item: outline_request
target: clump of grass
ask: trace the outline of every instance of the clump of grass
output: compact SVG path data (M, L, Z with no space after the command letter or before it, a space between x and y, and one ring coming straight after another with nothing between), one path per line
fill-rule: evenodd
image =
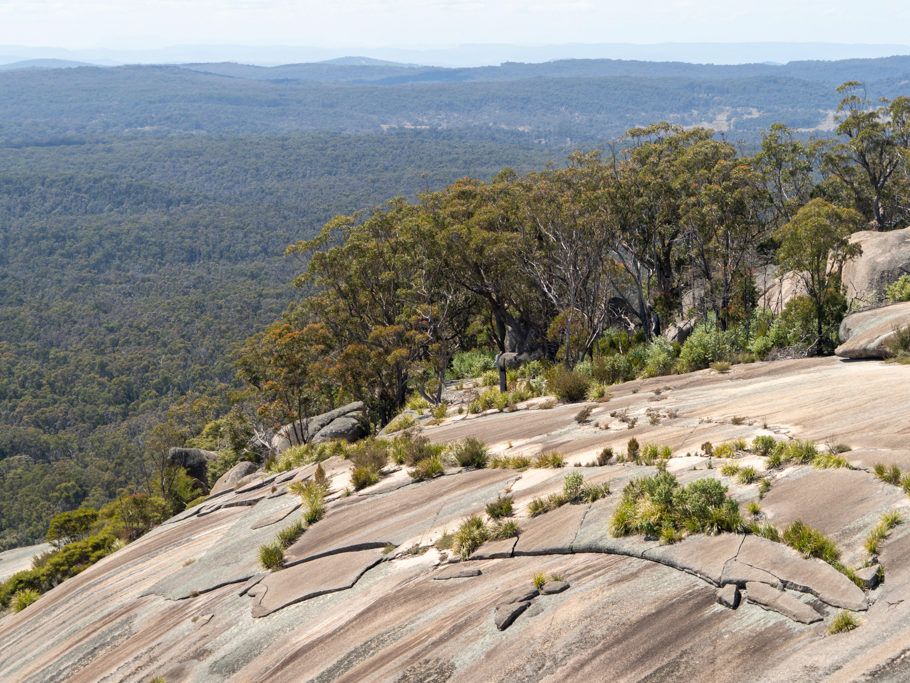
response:
M892 335L886 340L885 345L888 350L896 357L907 355L910 351L910 324L894 329Z
M260 546L259 551L259 562L263 568L273 571L279 570L283 566L284 554L284 549L277 540L269 544Z
M713 452L713 457L720 458L731 458L735 453L735 448L733 442L724 442L714 447Z
M308 524L313 524L322 518L325 512L324 499L326 491L325 487L318 484L313 480L303 482L295 482L288 487L291 492L300 496L301 500L305 507L304 514L304 521Z
M526 456L516 455L512 456L493 458L489 459L487 463L487 468L500 469L523 469L531 466L532 462L530 458Z
M759 435L754 438L751 445L751 449L755 454L766 457L772 452L777 443L777 442L773 437L766 435Z
M853 469L853 467L842 455L830 453L820 453L813 459L812 463L813 467L819 469L840 468Z
M435 547L440 550L448 550L452 548L454 544L454 534L445 531L440 538L435 542Z
M785 528L782 541L807 557L813 557L821 559L839 570L843 570L840 561L840 551L832 540L817 530L807 525L800 520L796 520Z
M435 420L442 420L446 417L448 408L448 404L445 402L441 402L432 409L432 414Z
M560 507L568 502L562 495L558 494L552 494L546 497L535 497L529 504L528 511L529 517L535 517Z
M507 520L505 521L499 521L489 527L488 534L489 540L502 540L508 538L520 536L521 528L519 524L516 520Z
M599 466L604 466L608 465L614 456L613 449L609 447L605 447L598 455L596 464Z
M735 416L731 417L730 422L733 425L741 425L745 423L746 418L741 416Z
M582 400L585 396L591 382L589 377L577 371L568 369L562 365L557 365L546 375L547 385L550 391L558 398L566 402L574 402Z
M710 363L709 367L713 370L719 373L728 373L732 365L728 362L724 361L716 361L711 363Z
M756 501L751 501L748 505L748 513L754 516L760 514L761 510L760 504Z
M540 591L547 582L563 581L564 579L561 574L552 574L548 575L542 572L539 572L531 579L536 589Z
M555 451L548 451L537 456L534 462L534 466L540 468L561 468L566 464L563 455Z
M592 406L586 406L574 416L574 420L579 424L583 424L589 420L592 410Z
M759 499L763 499L763 498L771 488L771 484L769 480L763 478L759 483Z
M408 473L411 478L417 481L427 480L444 474L444 467L441 458L437 455L424 459L415 464L414 468L410 469Z
M486 444L482 441L474 437L470 437L451 445L450 451L458 464L463 467L483 468L487 465L488 459L488 452Z
M565 502L573 503L582 501L593 502L610 493L609 485L605 483L601 485L590 484L585 481L583 475L579 472L571 472L565 476L563 484L563 492L562 497Z
M601 382L592 382L588 388L585 396L586 400L596 402L607 402L613 397L607 385Z
M351 477L351 484L355 490L360 490L376 483L379 481L379 474L370 468L364 467L355 467L352 472Z
M276 541L284 550L289 547L298 540L300 536L304 533L305 527L302 520L298 520L293 524L279 531Z
M474 515L463 522L454 535L453 544L452 548L462 559L466 559L481 545L487 540L489 534L482 518L478 515Z
M634 459L636 463L647 465L654 465L669 460L672 456L672 450L666 446L660 447L654 444L647 444L640 450L640 456Z
M17 613L22 611L30 605L37 601L40 596L39 591L31 588L23 588L13 594L10 604L12 610Z
M810 441L804 440L795 440L788 442L777 442L768 457L767 468L776 468L790 463L799 464L805 464L813 462L819 454L815 444Z
M875 476L886 483L891 484L896 486L901 485L901 471L896 465L892 465L890 468L882 463L875 463L873 467L873 472Z
M732 477L736 476L741 468L737 464L733 463L726 463L721 466L721 474L725 476Z
M611 532L616 536L640 534L674 540L688 533L717 533L721 531L737 531L744 528L737 503L726 495L727 489L720 481L711 478L694 481L686 486L681 486L673 474L665 471L650 477L633 480L623 489L622 500L611 520Z
M747 485L752 483L760 476L753 466L745 466L740 468L736 475L737 480L740 484Z
M892 529L903 522L902 514L897 510L893 510L883 514L878 523L870 532L865 541L864 547L870 555L877 555L881 541L885 540Z
M853 612L841 611L832 622L827 632L830 635L846 632L857 628L860 624L860 622Z
M398 432L414 426L418 422L414 416L405 413L398 416L389 423L386 427L386 432L391 433Z
M499 519L503 517L507 517L511 515L513 510L513 497L509 495L507 496L500 496L494 501L486 505L486 509L487 515L494 519Z
M546 410L554 408L559 402L555 399L550 398L538 404L537 408L541 410Z
M748 525L747 531L755 535L779 543L782 541L780 533L774 525L768 522L759 525L757 522L753 522Z
M628 441L627 446L626 459L633 461L637 461L640 456L640 446L638 440L633 438Z

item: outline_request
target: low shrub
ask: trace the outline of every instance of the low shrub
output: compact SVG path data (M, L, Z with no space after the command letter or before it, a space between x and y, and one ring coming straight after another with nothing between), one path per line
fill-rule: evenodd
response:
M531 466L532 462L530 458L526 456L517 455L511 456L495 458L490 458L487 463L487 467L493 469L523 469Z
M748 525L747 531L757 536L779 543L782 539L779 530L772 524L767 522L763 524L758 524L757 522L753 522Z
M832 622L828 629L827 634L832 635L849 631L858 627L860 623L855 614L847 611L841 611Z
M431 479L444 473L444 467L440 456L433 456L416 463L414 468L408 471L409 476L416 481Z
M728 373L731 368L730 362L724 361L715 361L709 364L710 369L722 374Z
M599 466L605 466L609 464L614 457L614 453L612 447L605 447L598 455L596 463Z
M324 499L326 491L325 487L312 480L304 482L296 482L288 486L289 491L300 496L304 507L304 521L308 524L312 524L318 521L323 517L325 512Z
M726 495L727 488L717 480L712 478L698 480L682 487L673 474L663 471L651 477L633 480L624 488L621 502L611 520L611 531L614 536L624 536L634 534L657 537L667 540L674 540L687 533L702 532L712 534L722 531L739 531L745 528L740 517L737 503Z
M576 402L584 399L591 381L590 377L576 371L570 370L562 365L557 365L547 373L547 385L550 392L560 400L568 402Z
M772 451L778 442L773 437L766 435L759 435L754 438L751 445L752 452L763 457L767 457Z
M586 406L574 416L574 420L579 424L582 424L588 421L592 412L592 406Z
M499 496L496 500L486 505L486 509L487 515L494 519L499 519L503 517L511 516L513 509L513 498L510 496Z
M712 363L719 361L729 361L733 355L732 340L730 335L714 327L706 329L704 325L698 325L682 346L679 356L678 367L683 372L690 372L708 367Z
M385 431L388 433L398 432L412 427L417 424L416 418L410 414L404 413L395 418L386 426Z
M843 456L831 453L821 453L813 459L812 464L814 468L821 469L840 468L853 469L853 467Z
M266 545L260 546L259 551L259 562L263 568L274 571L279 569L283 566L284 554L284 549L277 541Z
M754 516L760 514L761 510L760 504L756 501L750 501L748 505L748 513Z
M352 472L351 477L351 484L354 490L359 490L372 485L379 481L379 473L367 467L355 467Z
M552 494L546 497L538 497L533 499L529 504L528 511L529 517L535 517L560 507L568 502L562 495L558 494Z
M454 535L452 548L462 559L466 559L481 545L488 539L488 531L481 517L474 515L463 522Z
M885 292L887 300L892 303L910 301L910 275L903 273L897 280L886 287Z
M451 445L450 451L458 464L463 467L483 468L487 465L488 459L488 452L486 444L473 436Z
M672 372L676 359L676 353L673 344L667 339L663 337L657 337L647 346L647 350L643 374L648 377L653 377L667 375Z
M471 350L473 351L459 352L453 355L447 375L451 379L466 379L479 377L486 371L491 370L495 370L495 356L492 352L480 350Z
M595 381L590 384L585 397L588 401L599 402L604 402L608 401L613 397L608 387L605 383Z
M640 456L640 446L636 438L631 438L627 443L627 447L626 458L631 461L637 461Z
M17 592L12 596L11 605L11 609L17 613L21 611L38 600L40 594L37 590L26 588Z
M725 463L720 469L722 475L730 477L733 477L737 475L740 469L739 465L732 463Z
M889 467L881 463L875 463L873 467L873 472L876 477L885 482L896 486L901 484L901 471L895 464Z
M753 466L745 466L740 468L736 475L737 480L740 484L747 485L752 483L760 476Z
M806 557L813 557L818 558L842 570L840 563L840 551L832 540L817 530L807 525L800 520L796 520L785 528L782 538L785 543L795 549Z
M729 458L734 456L736 450L734 444L731 442L724 442L713 448L713 456L717 458Z
M518 522L514 520L508 520L504 521L499 521L492 525L488 530L488 536L489 540L501 540L519 536L521 532L521 528Z
M910 324L902 327L894 329L893 334L889 337L885 343L888 350L895 356L903 356L910 353Z
M555 451L549 451L541 454L536 457L534 462L534 466L540 468L561 468L566 464L563 455Z
M480 385L484 387L499 387L499 371L495 368L484 372L480 378Z

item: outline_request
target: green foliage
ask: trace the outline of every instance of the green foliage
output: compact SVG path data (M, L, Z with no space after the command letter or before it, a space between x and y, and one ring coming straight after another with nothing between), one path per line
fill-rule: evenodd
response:
M768 457L767 468L776 468L790 463L797 464L807 464L815 461L819 454L814 443L806 440L795 440L788 442L777 442ZM820 464L826 461L821 459ZM835 457L832 463L837 461Z
M904 273L894 282L886 286L886 297L889 302L893 303L910 301L910 275Z
M407 414L401 414L391 421L385 428L388 433L399 432L410 428L417 424L417 420L413 415Z
M517 456L498 457L489 459L486 466L490 468L511 469L523 469L531 466L532 462L530 458L526 456L516 455Z
M672 343L664 337L658 337L651 342L648 346L644 370L643 374L647 377L652 377L671 374L676 360L676 352Z
M51 520L46 537L49 542L58 547L74 541L82 540L88 535L98 519L98 512L92 508L83 507L75 510L58 514Z
M474 437L467 438L450 446L450 451L459 466L465 467L482 468L486 466L488 459L488 453L486 444Z
M736 474L737 481L741 484L746 485L753 483L759 476L754 467L749 466L741 467Z
M565 460L563 455L555 451L549 451L539 454L534 461L534 466L541 468L562 468L565 464Z
M590 384L585 397L587 401L602 402L609 401L612 395L608 387L605 383L595 381Z
M485 525L483 519L476 515L469 518L462 523L454 534L453 547L454 552L459 555L462 559L466 559L481 545L489 538L489 531Z
M411 478L418 481L429 479L442 475L444 472L444 467L440 456L433 456L417 462L413 468L407 472Z
M621 502L610 521L610 531L615 536L624 536L634 534L674 539L685 533L718 533L722 531L738 532L744 528L736 502L726 496L727 488L713 478L697 480L684 487L680 486L675 476L667 472L660 472L651 477L633 480L624 488Z
M876 477L885 482L897 486L901 484L901 471L895 464L889 467L881 463L875 463L873 467L873 472Z
M308 480L304 482L294 482L287 487L289 491L300 496L304 508L304 514L303 518L307 525L313 524L321 519L325 513L325 506L324 502L326 491L325 486L313 480Z
M475 378L479 377L487 371L495 370L495 355L491 352L482 350L461 351L453 355L447 376L451 379L462 379Z
M589 377L579 372L567 369L564 365L557 365L546 375L548 390L561 401L576 402L584 399L591 381Z
M896 328L886 342L886 346L888 350L893 356L899 357L906 357L910 352L910 324L902 327Z
M840 611L832 622L827 631L829 635L832 635L849 631L858 627L861 623L853 612L845 611Z
M698 325L691 335L687 338L680 351L678 363L681 372L689 372L709 367L711 363L719 361L729 361L732 357L734 350L731 336L717 328L703 325Z
M775 447L777 442L773 437L766 435L759 435L754 438L751 445L751 449L754 453L763 457L768 457L769 455Z
M11 609L17 613L21 611L38 600L40 593L33 589L25 588L13 594L11 602Z
M260 546L259 551L259 561L261 566L266 570L274 571L282 568L284 559L284 550L281 544L277 541L272 543Z
M490 526L488 532L489 540L502 540L519 536L521 532L521 528L519 524L516 520L500 520Z
M840 552L835 543L819 531L805 524L800 520L796 520L785 528L782 537L783 541L807 557L813 557L821 559L836 568L840 569Z
M508 495L506 496L499 496L496 501L487 504L486 509L487 515L493 519L497 519L504 517L511 516L513 507L513 501L512 496Z
M755 522L751 522L748 526L748 531L753 534L760 537L765 538L774 542L780 542L782 541L780 533L776 527L769 522L762 524Z
M277 536L276 541L281 548L286 549L295 543L305 531L305 527L302 520L297 520L296 522L280 531Z
M354 490L359 490L372 485L379 481L379 475L376 471L366 467L356 467L352 470L351 477L351 484Z
M870 556L878 554L881 541L886 539L892 529L904 521L901 513L897 510L893 510L882 514L878 523L870 532L865 540L864 547Z
M830 453L819 453L812 461L813 467L819 469L840 468L853 469L852 465L842 456Z

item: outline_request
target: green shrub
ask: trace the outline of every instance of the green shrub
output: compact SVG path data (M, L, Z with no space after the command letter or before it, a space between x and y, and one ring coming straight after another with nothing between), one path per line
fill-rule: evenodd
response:
M499 496L496 500L486 505L486 513L493 519L497 519L504 517L511 516L513 508L513 498L510 496Z
M627 445L627 449L626 458L631 461L638 461L640 454L640 446L637 439L633 438L628 441Z
M609 484L595 485L586 483L583 476L580 472L571 472L565 476L563 484L563 492L561 498L563 503L588 502L593 502L610 493Z
M592 365L592 376L598 382L609 385L624 382L634 379L636 373L635 368L629 358L622 354L616 354L609 356L596 356Z
M436 406L432 409L431 413L436 420L443 420L447 416L448 406L447 402L441 402Z
M561 468L566 464L563 455L555 451L548 451L537 456L534 462L534 466L540 468Z
M805 524L800 520L796 520L785 528L783 535L783 541L807 557L816 557L840 569L840 552L835 543L819 531Z
M597 463L595 463L599 466L605 466L609 464L614 457L614 453L612 447L606 447L598 454Z
M581 373L568 369L562 365L557 365L547 373L547 385L550 392L562 401L575 402L584 399L588 388L591 382L590 378Z
M722 475L730 477L736 476L740 470L739 464L731 463L725 463L720 470Z
M749 351L754 354L757 358L762 359L770 352L773 347L773 342L770 336L766 335L753 339L749 346Z
M419 481L433 478L444 474L444 467L440 456L433 456L417 463L414 468L408 471L409 476L413 479Z
M732 442L724 442L713 448L713 456L717 458L732 458L736 451L735 446Z
M260 546L259 551L259 562L263 568L273 571L282 568L284 557L284 551L281 545L277 541L266 545Z
M830 453L820 453L813 459L812 463L813 467L818 469L839 468L853 469L852 465L843 456Z
M670 341L663 337L657 337L648 345L644 371L645 376L652 377L671 374L676 358L676 353L673 345Z
M865 548L870 555L874 555L878 554L880 542L886 539L892 529L903 522L902 514L897 510L893 510L883 514L878 523L870 532L865 541Z
M493 469L523 469L531 466L532 462L530 458L526 456L515 455L502 458L492 458L488 460L487 467Z
M318 521L323 517L325 512L324 499L326 491L324 487L313 480L303 482L296 482L288 486L288 490L300 496L304 507L304 521L308 524L312 524Z
M295 543L305 531L305 527L301 519L293 524L279 531L276 541L281 547L286 549Z
M894 329L893 334L889 337L885 343L888 350L895 356L900 356L910 354L910 324L902 327Z
M748 513L754 516L760 514L761 510L760 504L756 501L750 501L748 505Z
M416 418L410 414L404 413L399 415L388 424L384 430L388 433L392 433L404 430L414 426L417 422Z
M679 355L679 367L682 372L690 372L708 367L712 363L718 361L729 361L733 355L731 336L713 327L706 329L704 325L698 325L683 345Z
M779 531L770 523L759 524L755 522L751 522L746 530L757 536L762 537L775 542L781 542L781 537Z
M355 467L352 472L351 477L351 484L354 490L359 490L372 485L379 481L379 474L375 471L366 467Z
M481 517L475 515L464 521L459 527L454 536L453 543L453 549L462 559L466 559L481 545L488 539L488 531Z
M521 528L518 522L514 520L508 520L497 522L489 528L488 533L489 540L501 540L519 536L521 532Z
M442 453L446 448L442 445L431 443L428 438L409 432L405 432L391 441L383 440L373 440L382 449L382 453L376 455L374 461L362 463L369 465L378 472L385 463L383 458L391 458L395 463L411 466L422 460Z
M464 379L480 377L485 371L496 369L495 362L495 356L492 352L480 350L474 350L465 352L459 352L454 355L451 361L448 376L451 379Z
M753 483L758 478L758 474L754 467L748 466L743 466L736 475L737 481L743 485L747 485Z
M24 588L15 593L12 597L11 604L12 610L18 613L39 599L40 593L36 590L28 588Z
M459 466L466 467L481 468L485 467L488 461L488 453L486 444L480 440L474 437L469 437L450 446L450 450L452 454Z
M592 410L592 406L586 406L574 416L574 420L579 424L587 422L590 417Z
M893 303L910 301L910 275L904 273L894 282L886 287L885 291L887 300Z
M873 467L873 472L876 477L885 482L896 486L901 484L901 471L897 466L893 465L890 468L882 463L875 463Z
M730 362L726 361L715 361L709 364L710 369L722 374L728 373L731 367Z
M662 471L651 477L633 480L624 488L621 502L611 520L611 531L614 536L637 534L662 538L666 541L678 539L684 533L717 533L721 531L739 531L744 528L736 502L726 496L727 489L718 480L711 478L694 481L683 488L672 473Z
M608 387L605 383L595 381L590 384L585 397L588 401L599 402L605 402L611 399L612 395Z
M833 621L828 629L828 634L832 635L852 630L858 627L860 623L856 616L852 613L847 611L841 611Z
M93 508L85 507L57 514L50 522L45 539L57 548L71 542L82 540L90 534L92 528L98 520L98 512Z
M541 497L534 498L529 504L528 511L529 517L535 517L560 507L568 502L561 494L551 494L545 498Z
M758 455L766 457L772 452L777 442L773 437L766 435L759 435L754 438L751 445L751 450Z

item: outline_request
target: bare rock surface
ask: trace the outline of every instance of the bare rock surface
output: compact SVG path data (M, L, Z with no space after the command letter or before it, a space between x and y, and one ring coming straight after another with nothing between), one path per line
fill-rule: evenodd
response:
M472 554L469 559L474 560L497 559L502 559L512 557L515 546L518 539L515 537L492 541L485 543Z
M560 593L568 589L569 587L569 583L565 581L555 580L549 580L544 583L540 590L541 595L552 595Z
M740 592L738 586L732 584L728 584L717 590L717 602L725 607L734 610L739 606L740 600Z
M845 317L840 326L841 343L835 350L836 355L847 359L888 358L893 355L887 347L889 341L898 329L910 326L910 302L902 302L851 314Z
M886 232L872 231L861 231L851 234L850 241L861 246L862 254L846 263L843 269L842 278L848 301L857 301L861 303L873 303L884 299L885 287L904 274L910 274L910 227Z
M31 569L32 565L32 559L36 556L53 549L49 543L43 543L30 546L22 547L0 552L0 584L14 574L20 571Z
M237 489L227 488L53 589L20 613L0 616L0 680L146 681L156 676L179 681L542 680L667 680L736 681L908 679L907 653L910 631L910 523L893 528L878 550L886 581L867 593L821 560L805 558L789 547L747 534L692 535L670 546L639 536L613 538L609 521L629 480L653 474L656 468L623 464L583 468L463 471L418 484L393 473L378 486L342 498L352 464L336 457L323 463L330 485L325 518L312 525L288 551L289 567L269 574L258 565L257 549L293 520L297 496L282 493L290 481L312 478L315 465L277 474L258 474ZM590 463L606 445L623 452L630 438L675 449L667 468L683 482L721 475L697 453L702 442L763 435L850 444L849 459L861 468L877 461L903 463L910 443L910 387L906 366L825 358L736 366L727 374L701 372L614 385L611 401L595 406L590 424L576 425L577 405L451 420L423 432L437 443L476 436L489 442L494 455L530 453L559 448L571 463ZM862 556L862 540L884 511L907 508L906 494L862 470L817 471L808 466L790 466L771 472L771 488L762 503L763 522L782 527L798 517L834 537L846 558ZM448 555L433 546L440 537L505 493L511 494L523 532L510 551L483 556L483 545L470 561L439 567ZM569 505L529 520L526 511L531 498L559 492L569 471L582 473L587 481L609 483L612 493L592 504ZM845 636L826 637L827 626L841 608L860 612L861 626ZM538 596L531 581L540 574L563 577L572 589ZM529 604L505 631L498 629L494 614L514 590L511 606ZM756 485L742 486L727 476L730 494L744 503L756 498ZM746 597L735 611L718 604L718 592L733 596L738 586ZM638 418L633 429L610 412ZM650 424L647 409L660 410L657 424ZM382 554L388 542L400 552Z
M530 602L512 602L514 603L497 605L494 614L494 622L497 628L501 631L507 629L515 620L519 616L529 607Z
M822 620L822 616L810 606L789 593L775 588L763 583L749 582L746 586L746 599L750 602L779 613L799 623L810 624Z
M246 461L241 461L235 465L220 477L212 488L211 493L213 495L234 489L237 484L245 477L257 471L257 467L254 463Z
M252 611L253 617L263 617L289 605L325 594L349 588L371 567L381 561L382 553L377 549L369 549L326 556L272 573L259 582L254 589L256 593Z

